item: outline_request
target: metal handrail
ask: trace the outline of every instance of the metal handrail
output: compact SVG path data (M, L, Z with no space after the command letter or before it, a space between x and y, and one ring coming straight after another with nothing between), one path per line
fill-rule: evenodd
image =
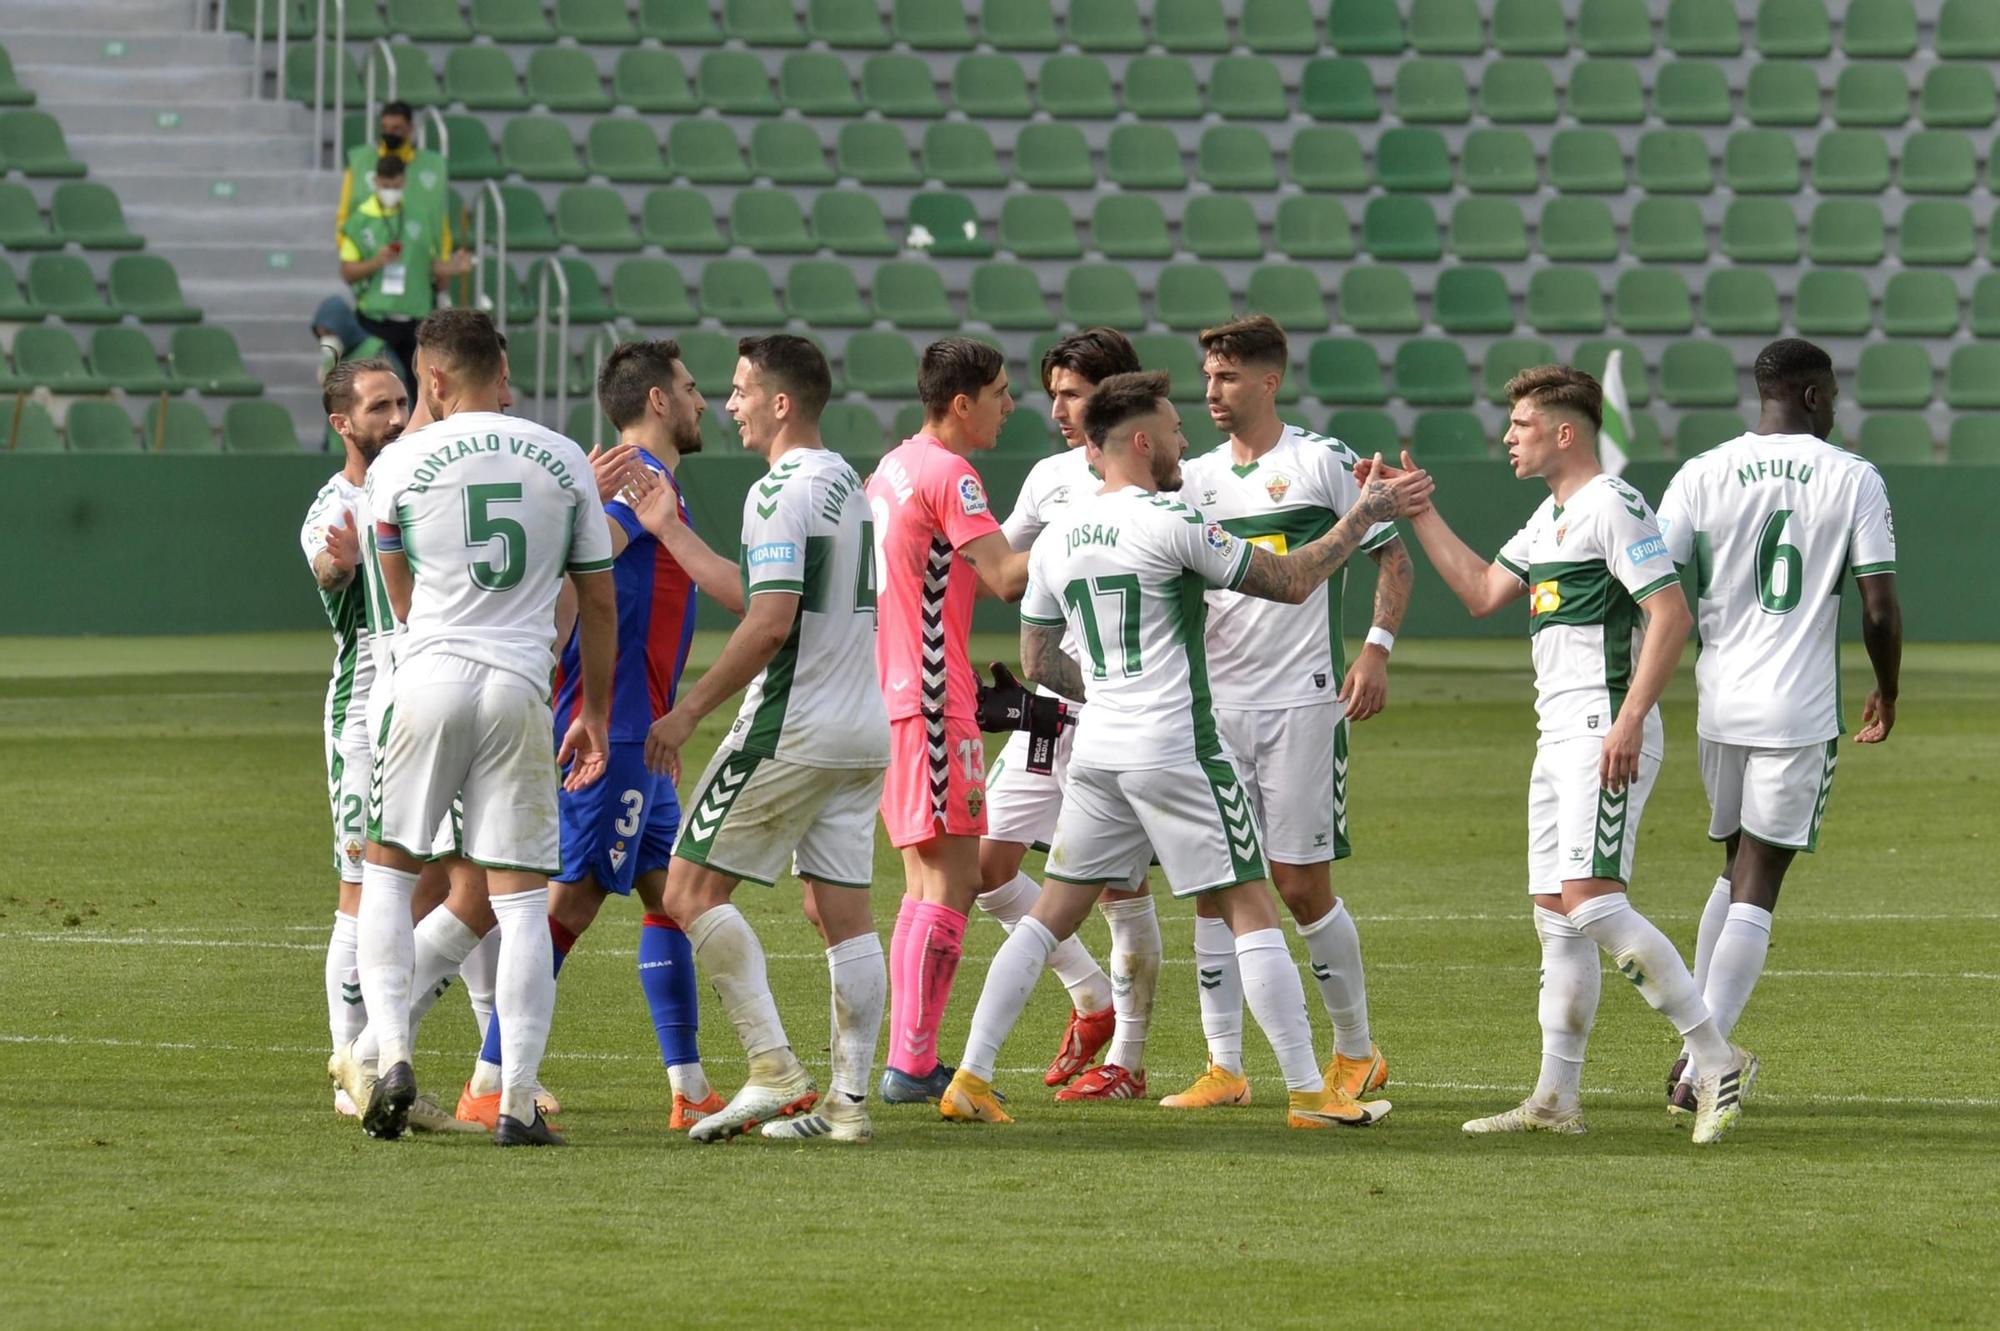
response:
M252 29L251 33L253 82L250 98L254 101L263 101L263 50L264 32L262 0L253 0Z
M497 243L495 249L495 278L500 290L491 313L497 329L504 338L507 331L509 313L505 277L507 270L506 232L507 228L505 201L497 183L490 179L483 182L480 201L474 208L474 258L472 295L474 308L481 308L485 293L486 205L490 201L497 222Z
M557 386L557 422L561 422L566 415L568 391L567 362L571 297L566 275L552 254L543 261L538 282L538 303L536 321L537 389L536 400L538 417L547 425L546 401L548 382L542 371L547 363L547 325L549 310L549 281L552 274L555 278L560 302L558 307Z
M441 111L435 107L425 107L420 109L416 128L417 138L416 146L420 149L428 148L428 128L435 123L437 130L438 145L437 151L441 157L449 159L449 130Z
M344 118L344 76L346 24L346 0L332 0L335 12L334 45L338 66L335 71L332 108L334 130L331 169L344 170L345 159L342 122ZM327 141L324 126L326 107L326 12L328 0L317 0L318 7L314 43L314 141L316 154L324 152Z
M373 52L380 52L382 63L387 72L387 93L384 102L397 100L398 88L398 77L391 47L385 38L376 38L371 44L372 49L364 82L365 113L364 128L372 138L378 117L376 94L376 61L372 58Z
M595 448L603 433L604 413L601 396L594 390L594 386L601 382L604 363L610 352L618 346L622 337L622 331L614 321L606 320L601 327L609 339L597 343L591 380L593 386L592 399L592 419L590 440L583 444L587 452ZM566 428L566 418L558 428Z
M282 103L285 95L284 80L284 64L288 49L288 23L291 0L277 0L277 26L274 53L274 77L273 96L275 101ZM262 100L258 95L262 90L262 55L261 47L254 54L253 65L258 86L253 91L253 100ZM254 7L261 20L262 4L260 0Z

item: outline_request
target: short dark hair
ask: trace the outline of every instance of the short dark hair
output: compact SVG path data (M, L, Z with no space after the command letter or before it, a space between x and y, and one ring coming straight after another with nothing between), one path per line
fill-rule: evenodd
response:
M738 354L771 380L773 388L792 397L805 421L818 421L831 395L831 372L824 354L809 338L786 333L741 338L737 345Z
M397 116L410 121L414 121L414 113L411 104L402 100L389 100L382 105L378 114L378 125L380 119L392 116Z
M1822 384L1833 378L1834 370L1830 355L1819 346L1803 339L1788 338L1772 342L1760 352L1754 363L1753 373L1761 399L1789 399L1809 385Z
M953 401L961 394L975 397L1004 372L1005 362L1001 351L986 343L972 338L954 337L939 340L929 345L922 354L918 379L918 394L929 419L941 419L949 410Z
M1101 448L1113 430L1131 420L1156 410L1160 402L1170 396L1170 376L1166 370L1123 372L1098 382L1096 389L1084 403L1082 425L1087 439Z
M498 381L505 354L496 329L489 315L478 309L450 308L435 311L424 319L417 329L416 344L419 351L448 365L457 377L470 384L488 384Z
M1040 362L1040 380L1045 391L1050 389L1053 372L1060 369L1076 374L1096 385L1113 375L1135 372L1143 367L1131 342L1122 333L1108 327L1095 326L1064 336L1047 348Z
M1601 429L1603 391L1598 380L1586 372L1569 365L1552 364L1527 368L1516 374L1504 387L1510 404L1526 400L1543 410L1565 410L1586 419L1594 432Z
M1259 313L1245 316L1203 330L1197 338L1203 353L1234 361L1245 366L1266 366L1282 369L1288 364L1288 340L1282 327L1269 315Z
M622 343L613 348L604 360L597 378L596 393L606 417L614 428L622 431L643 417L651 388L658 387L664 392L671 392L674 365L681 360L681 350L674 339Z
M401 380L397 370L388 360L378 356L340 361L328 374L323 385L322 404L326 415L351 412L357 404L358 394L357 382L362 375L373 373L384 373Z
M378 158L373 172L380 179L392 179L406 176L406 164L401 158L393 155L384 155Z

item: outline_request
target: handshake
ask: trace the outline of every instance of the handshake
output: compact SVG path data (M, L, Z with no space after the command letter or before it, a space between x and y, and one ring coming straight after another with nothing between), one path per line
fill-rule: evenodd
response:
M978 680L976 711L979 728L986 732L1028 731L1030 739L1026 769L1038 775L1050 775L1053 770L1055 743L1063 731L1077 724L1077 708L1055 697L1037 695L1021 684L1004 664L995 661L990 667L993 678L991 685Z

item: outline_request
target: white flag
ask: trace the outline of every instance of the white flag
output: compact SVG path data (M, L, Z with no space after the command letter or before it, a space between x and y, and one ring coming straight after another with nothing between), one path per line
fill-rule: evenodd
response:
M1631 435L1631 411L1622 375L1622 349L1614 349L1608 355L1603 373L1603 420L1599 443L1600 462L1604 471L1613 476L1621 475L1626 466Z

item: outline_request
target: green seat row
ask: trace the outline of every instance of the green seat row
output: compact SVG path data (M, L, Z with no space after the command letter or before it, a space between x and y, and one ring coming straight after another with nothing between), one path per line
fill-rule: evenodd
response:
M27 185L0 180L0 249L23 251L60 249L68 243L92 250L130 250L142 248L145 241L129 229L116 193L96 182L66 181L55 188L46 217Z
M122 254L111 261L106 290L100 288L88 262L80 256L63 253L36 253L28 260L25 293L10 267L0 263L0 320L13 322L34 321L50 316L78 323L114 323L129 316L150 323L180 323L200 321L202 313L183 299L177 273L166 259L151 255Z
M85 165L71 156L60 125L53 116L38 110L16 109L0 113L0 173L13 172L36 178L77 178L88 174ZM11 77L11 66L4 72Z
M0 400L0 451L49 452L67 448L73 452L130 452L213 453L218 447L217 433L201 406L188 401L155 401L146 407L137 425L121 404L96 398L72 402L65 414L63 437L59 437L53 420L40 402ZM235 453L291 453L300 450L296 428L288 412L274 403L254 400L231 403L225 410L220 447Z
M212 396L259 396L264 387L247 373L234 337L225 329L191 326L174 329L164 365L143 330L105 326L92 331L88 364L71 332L61 327L30 326L15 333L10 366L0 365L0 393L45 388L60 394L97 394L117 388L136 394L177 394L192 390Z
M32 106L36 99L35 94L20 83L14 70L10 55L4 45L0 45L0 107Z

